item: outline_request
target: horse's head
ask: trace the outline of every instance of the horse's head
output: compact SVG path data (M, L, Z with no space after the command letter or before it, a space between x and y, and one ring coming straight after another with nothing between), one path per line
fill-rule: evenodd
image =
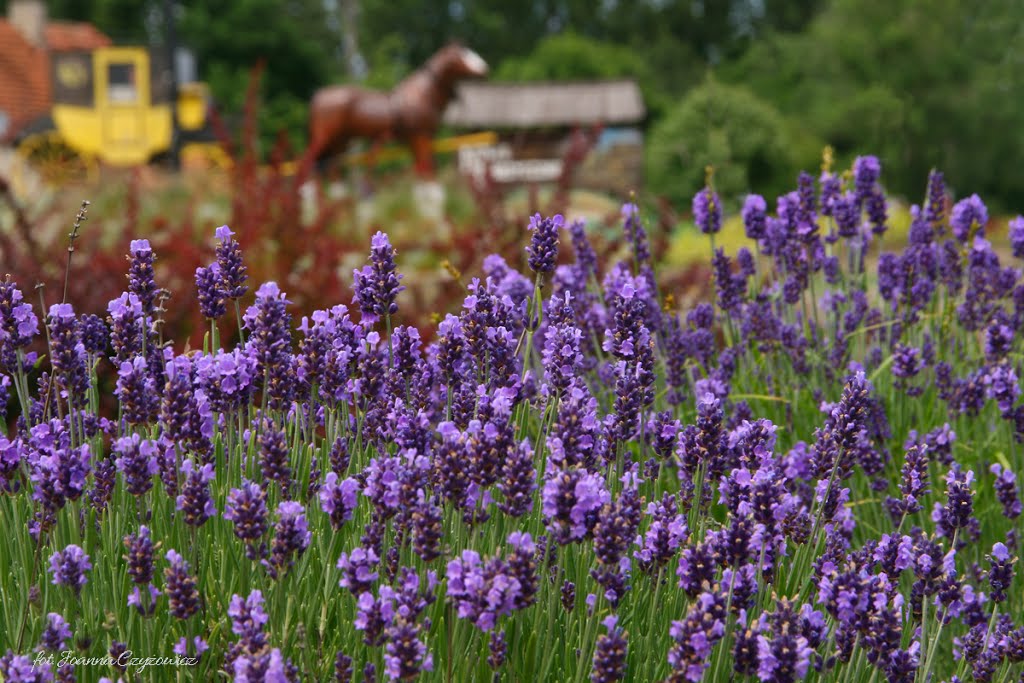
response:
M437 67L450 77L456 80L466 78L482 78L487 76L489 72L489 67L486 61L473 50L458 43L451 43L435 55L432 61L437 62Z

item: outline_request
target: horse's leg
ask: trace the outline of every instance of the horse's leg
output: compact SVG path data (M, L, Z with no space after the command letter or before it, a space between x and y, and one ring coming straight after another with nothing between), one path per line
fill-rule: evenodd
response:
M415 135L409 141L409 145L412 151L415 163L415 172L421 178L427 180L433 179L434 173L432 142L431 135Z

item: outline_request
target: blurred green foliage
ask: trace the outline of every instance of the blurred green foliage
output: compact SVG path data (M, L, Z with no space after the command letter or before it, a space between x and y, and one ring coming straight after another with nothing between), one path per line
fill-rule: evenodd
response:
M705 167L714 166L714 186L726 202L739 197L751 187L767 192L780 192L790 184L795 168L791 137L783 118L772 105L760 99L747 88L708 81L692 90L652 128L647 145L647 167L650 189L667 197L679 208L688 207L694 193L705 184Z

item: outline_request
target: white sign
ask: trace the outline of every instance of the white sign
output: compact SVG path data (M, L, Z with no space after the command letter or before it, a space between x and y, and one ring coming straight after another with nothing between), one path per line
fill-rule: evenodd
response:
M503 143L494 146L464 147L459 150L458 165L460 172L478 179L484 178L489 169L493 179L500 183L527 182L550 182L558 179L562 172L562 159L514 159L509 144Z

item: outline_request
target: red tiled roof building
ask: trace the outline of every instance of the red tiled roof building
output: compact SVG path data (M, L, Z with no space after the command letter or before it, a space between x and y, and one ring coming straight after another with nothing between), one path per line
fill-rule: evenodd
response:
M112 41L91 24L67 22L51 22L47 20L44 0L9 0L8 18L0 18L0 143L11 142L24 127L50 112L52 92L50 60L49 55L54 52L95 49L112 45Z

